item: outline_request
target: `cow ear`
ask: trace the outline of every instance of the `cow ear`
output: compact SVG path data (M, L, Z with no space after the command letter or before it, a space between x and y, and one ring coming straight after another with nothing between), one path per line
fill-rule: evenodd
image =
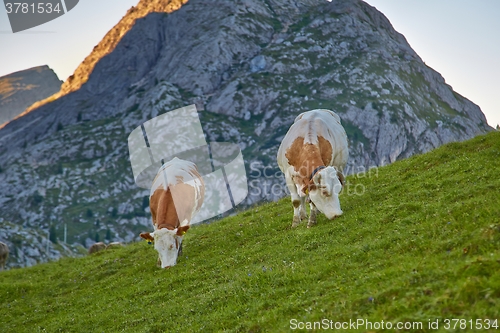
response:
M304 185L303 187L302 185L301 192L307 195L308 193L309 195L309 187L308 185Z
M303 186L302 188L302 192L306 194L309 194L309 191L316 190L317 188L316 184L311 180L308 184Z
M142 233L141 232L140 237L149 241L154 241L154 239L151 234L152 233L147 232L146 233Z
M175 233L179 236L183 236L187 231L190 227L191 226L188 225L184 226L177 228L177 233Z

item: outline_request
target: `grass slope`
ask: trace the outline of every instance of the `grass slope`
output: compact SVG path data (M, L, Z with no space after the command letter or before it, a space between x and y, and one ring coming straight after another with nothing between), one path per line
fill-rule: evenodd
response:
M498 162L500 158L500 133L494 132L466 142L448 144L427 154L416 156L379 169L364 176L351 176L341 198L344 215L333 222L319 216L317 227L306 229L305 224L291 230L292 208L288 198L250 209L212 224L193 227L185 238L184 254L173 269L161 270L156 267L156 254L152 246L142 242L79 259L67 258L54 262L0 273L0 332L194 332L244 331L249 332L290 332L290 321L311 322L327 319L339 322L361 319L377 322L423 322L422 329L404 329L399 331L431 332L476 331L476 319L500 319L500 182ZM445 319L465 318L465 330L459 330L461 322L453 329L445 330ZM365 326L337 331L377 331ZM428 324L439 319L439 330L429 330Z

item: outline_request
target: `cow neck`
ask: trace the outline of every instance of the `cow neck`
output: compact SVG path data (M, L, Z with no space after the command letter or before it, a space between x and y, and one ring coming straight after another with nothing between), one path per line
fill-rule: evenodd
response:
M303 185L305 186L311 182L312 178L316 172L323 168L325 168L325 166L321 158L317 157L317 158L304 159L302 164L299 169L300 170L297 170L300 176L302 184Z
M310 175L309 180L313 180L312 179L317 172L321 170L326 168L326 166L322 165L314 169Z

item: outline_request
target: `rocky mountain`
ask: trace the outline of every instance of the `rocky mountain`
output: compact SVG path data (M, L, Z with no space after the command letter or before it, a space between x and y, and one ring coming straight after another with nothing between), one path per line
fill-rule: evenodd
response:
M97 238L129 242L137 239L138 233L151 226L148 208L148 191L135 186L129 160L127 138L132 130L147 120L179 107L196 103L207 140L238 143L242 150L249 180L249 195L245 204L276 199L285 195L284 179L279 173L275 158L278 145L298 113L317 108L331 109L339 114L349 138L350 156L347 173L358 172L429 150L449 141L463 140L491 130L479 107L454 91L437 72L426 65L382 13L360 0L304 1L267 0L191 0L181 6L181 1L141 0L96 47L50 103L45 102L31 108L30 112L0 129L0 208L4 222L47 232L51 227L61 241L63 224L68 227L68 243L87 246ZM58 251L53 243L50 250Z
M52 69L45 65L13 73L0 78L0 126L5 123L13 119L19 115L35 102L47 98L60 90L62 83Z

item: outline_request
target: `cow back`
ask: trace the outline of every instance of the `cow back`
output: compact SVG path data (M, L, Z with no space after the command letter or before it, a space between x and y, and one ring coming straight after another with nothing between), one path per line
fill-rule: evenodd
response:
M151 188L150 201L150 208L155 229L166 228L172 229L189 224L193 216L200 210L204 197L204 183L194 163L175 158L171 161L166 163L160 168Z
M317 155L323 165L328 166L335 166L343 170L347 162L348 154L347 136L343 127L341 124L339 116L330 110L319 109L302 113L296 117L295 121L292 125L282 141L278 151L278 164L283 172L290 166L296 166L301 163L304 158L311 158L305 156Z

